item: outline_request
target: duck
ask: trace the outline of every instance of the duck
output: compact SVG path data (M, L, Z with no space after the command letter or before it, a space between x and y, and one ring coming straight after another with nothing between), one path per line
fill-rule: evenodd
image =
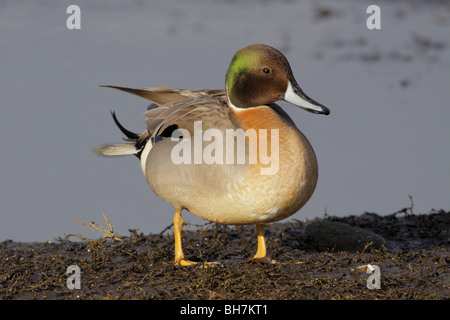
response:
M109 144L97 148L97 153L107 156L135 155L140 161L142 171L150 187L157 196L171 204L175 212L173 220L175 249L174 264L180 266L187 266L199 263L185 258L182 247L182 230L184 223L181 211L186 210L204 220L225 225L256 225L257 248L252 260L276 263L267 256L264 225L290 217L303 207L312 196L318 180L318 166L316 156L312 146L290 117L276 102L285 101L312 113L328 115L331 110L306 95L296 81L287 58L278 50L266 44L252 44L237 51L232 58L225 76L225 89L203 89L191 90L166 87L156 87L139 89L109 85L102 86L127 92L148 100L152 103L144 113L146 129L140 134L128 130L119 122L115 112L111 111L114 122L125 136L124 143Z

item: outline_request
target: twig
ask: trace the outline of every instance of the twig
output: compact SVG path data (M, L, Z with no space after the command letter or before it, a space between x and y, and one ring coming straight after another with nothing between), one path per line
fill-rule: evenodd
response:
M414 215L413 209L414 207L413 197L410 195L408 195L408 196L410 200L410 207L406 207L391 214L395 216L400 213L404 213L406 215Z
M175 225L173 223L163 229L159 234L159 236L162 236L164 232L170 229Z
M123 241L123 239L119 236L115 234L112 226L104 213L103 215L106 225L106 227L100 226L93 221L90 221L90 225L77 220L73 220L75 222L88 227L93 231L103 233L103 238L110 238L114 239L118 241ZM84 237L79 234L70 234L73 236L77 237L81 239L90 241L91 240Z

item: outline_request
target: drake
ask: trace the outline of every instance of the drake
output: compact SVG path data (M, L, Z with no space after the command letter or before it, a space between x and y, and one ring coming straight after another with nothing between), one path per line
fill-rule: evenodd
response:
M180 213L185 209L205 220L227 225L255 224L257 232L257 251L253 258L274 262L268 259L264 234L264 224L287 218L299 210L311 197L315 189L318 177L318 166L313 148L286 112L277 105L276 101L283 100L313 113L329 115L329 109L307 96L297 84L287 60L281 52L267 45L254 44L241 49L233 56L226 75L225 90L217 89L187 90L163 87L136 89L113 86L104 86L128 92L149 100L154 104L143 114L147 128L143 133L139 134L127 130L119 122L113 111L112 115L116 124L126 137L125 143L104 146L97 149L98 153L109 156L128 155L133 154L139 158L142 170L151 188L157 196L174 206L175 264L184 266L197 263L185 258L182 248L181 234L184 221ZM208 154L221 161L196 161L196 149L203 155ZM276 162L276 169L265 175L263 169L273 165L267 159ZM214 138L204 139L208 130L215 132ZM187 153L186 149L180 148L181 143L195 151ZM232 146L231 159L229 149L219 153L221 148ZM241 137L241 149L234 144ZM182 161L177 156L194 161Z

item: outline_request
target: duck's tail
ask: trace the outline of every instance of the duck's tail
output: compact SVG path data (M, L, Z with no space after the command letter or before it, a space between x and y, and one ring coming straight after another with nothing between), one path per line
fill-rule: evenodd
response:
M100 146L95 149L95 152L100 155L109 156L136 155L139 159L148 139L128 130L121 125L116 116L114 111L111 111L112 116L116 124L121 131L127 138L123 139L127 142L125 143L106 145Z
M136 149L136 147L134 143L125 143L121 144L116 144L106 145L100 146L95 149L95 152L100 155L109 156L135 155L136 155L136 157L139 152L140 151Z

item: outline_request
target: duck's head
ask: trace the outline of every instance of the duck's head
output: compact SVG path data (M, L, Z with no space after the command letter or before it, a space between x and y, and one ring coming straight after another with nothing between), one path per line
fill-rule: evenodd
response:
M226 74L226 90L228 99L231 104L238 108L248 108L273 103L280 100L284 100L313 113L322 114L329 114L330 112L328 108L308 97L301 89L297 83L292 73L289 63L283 54L277 50L269 46L261 44L253 44L238 51L233 58Z

